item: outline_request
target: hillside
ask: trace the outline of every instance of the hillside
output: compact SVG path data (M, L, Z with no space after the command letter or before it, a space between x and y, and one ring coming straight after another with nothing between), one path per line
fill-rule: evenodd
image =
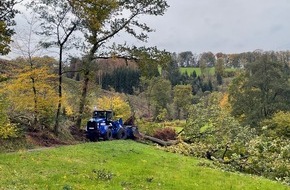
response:
M87 189L110 189L114 190L123 189L150 189L154 190L195 189L257 189L270 190L277 189L286 190L290 188L281 184L258 177L230 173L202 166L207 165L207 161L165 152L149 146L131 141L111 141L109 142L89 143L72 146L65 146L56 148L6 154L0 154L0 189Z
M0 82L4 80L7 80L7 78L11 77L13 74L15 70L15 69L19 69L19 67L14 63L6 60L0 59Z

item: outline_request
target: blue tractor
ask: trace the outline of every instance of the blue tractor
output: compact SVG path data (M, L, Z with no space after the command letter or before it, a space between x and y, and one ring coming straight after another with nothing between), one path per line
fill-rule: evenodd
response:
M114 121L112 120L113 116L113 112L110 110L95 110L93 113L93 117L87 122L86 131L86 135L89 140L93 141L97 141L102 138L104 140L110 140L114 138L119 139L134 138L133 131L134 130L132 126L125 126L123 123L122 119L121 119Z

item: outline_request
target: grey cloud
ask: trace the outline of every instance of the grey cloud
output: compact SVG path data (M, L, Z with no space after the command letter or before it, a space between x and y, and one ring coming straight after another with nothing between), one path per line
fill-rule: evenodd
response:
M279 50L280 47L288 48L279 43L290 44L290 26L287 21L290 17L290 1L286 0L202 0L184 0L180 1L174 0L168 0L170 7L166 14L161 18L150 19L146 20L150 25L156 28L156 32L151 35L150 44L156 45L161 43L163 48L176 52L190 50L198 53L204 51L223 52L228 53L233 52L252 51L256 49L273 50Z
M149 34L149 38L147 46L157 46L161 49L166 49L172 52L191 51L195 53L199 53L207 51L228 53L250 51L257 49L272 50L283 50L290 49L290 26L289 22L290 14L290 0L167 0L170 5L170 7L164 16L153 17L147 16L141 19L151 27L156 29L156 32ZM121 34L115 40L120 43L124 41L130 44L139 45L145 45L127 35Z

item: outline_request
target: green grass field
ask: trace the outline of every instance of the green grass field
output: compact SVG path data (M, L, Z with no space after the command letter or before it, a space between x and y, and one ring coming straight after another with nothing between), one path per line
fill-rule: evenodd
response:
M193 73L194 70L199 77L201 74L201 70L200 68L190 67L181 67L180 70L181 73L183 73L187 72L189 74ZM207 69L210 74L213 75L214 75L215 69L214 67L210 68Z
M5 190L10 189L41 190L45 189L58 190L108 190L143 190L147 189L154 190L211 190L226 189L243 190L254 190L258 189L263 190L289 190L289 187L263 178L227 172L200 166L201 160L176 154L165 152L154 147L128 140L126 141L117 141L90 143L39 150L29 152L25 151L14 153L0 154L0 189Z
M189 74L193 73L194 70L199 77L201 74L201 70L200 68L192 67L181 67L180 70L181 73L183 73L187 72ZM207 68L207 73L208 71L210 75L214 75L215 73L215 68L213 67L209 68ZM225 71L234 71L238 69L232 68L226 68Z

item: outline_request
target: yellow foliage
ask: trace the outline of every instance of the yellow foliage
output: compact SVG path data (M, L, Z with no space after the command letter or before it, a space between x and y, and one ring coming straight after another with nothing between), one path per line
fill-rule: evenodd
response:
M219 104L222 109L224 109L224 110L229 112L231 109L231 107L229 101L229 94L228 93L224 93L221 99Z
M0 124L0 138L5 139L7 139L11 137L17 137L16 132L17 134L16 126L13 124L12 124L9 122L10 123Z
M97 109L110 110L112 110L114 113L114 117L115 119L122 118L124 121L128 119L131 115L131 110L129 104L123 99L119 96L115 96L107 97L109 96L105 96L98 98L96 104L93 105L97 105Z
M72 107L71 106L67 106L63 109L65 109L65 112L67 116L73 116L74 115L74 111Z
M39 68L35 68L31 69L30 67L26 67L12 80L3 88L3 92L6 94L7 98L12 104L14 110L23 111L34 111L36 107L39 114L48 114L55 108L57 104L58 98L57 94L55 90L56 84L56 77L54 74L50 74L46 67ZM36 96L34 96L34 91L33 86L35 89ZM35 106L35 102L37 103Z
M69 99L72 99L68 93L64 92L63 91L62 98L62 104L64 108L65 112L67 116L73 116L75 114L74 109L72 105L69 101Z

